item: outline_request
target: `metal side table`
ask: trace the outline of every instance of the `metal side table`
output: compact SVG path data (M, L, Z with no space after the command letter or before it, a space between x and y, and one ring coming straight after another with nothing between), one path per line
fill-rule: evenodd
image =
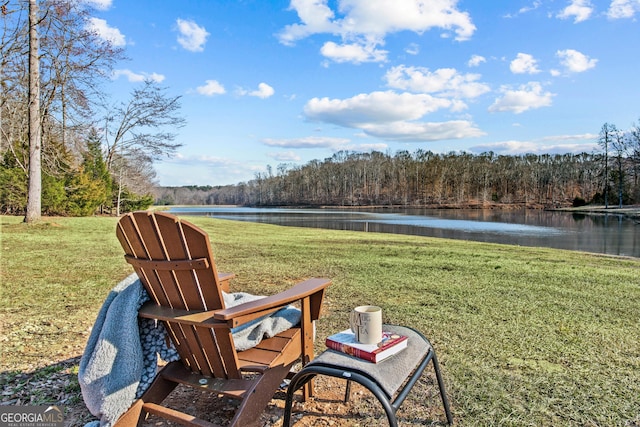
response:
M435 351L426 337L416 330L407 327L391 325L384 325L384 329L399 334L408 336L408 344L407 348L385 360L376 364L372 363L329 349L325 351L308 364L292 378L287 391L283 423L284 427L290 426L291 413L294 393L317 375L325 375L347 380L345 396L345 403L349 398L351 381L355 381L371 391L383 406L390 426L397 427L396 412L404 401L430 361L432 361L437 380L441 398L448 424L453 424L453 419L451 413Z

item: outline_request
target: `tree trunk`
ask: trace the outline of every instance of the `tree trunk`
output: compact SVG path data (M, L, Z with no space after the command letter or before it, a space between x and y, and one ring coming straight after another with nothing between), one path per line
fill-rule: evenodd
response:
M37 0L29 0L29 128L28 132L29 138L29 168L28 191L26 214L24 221L28 223L34 222L41 219L41 195L42 191L41 170L41 140L40 109L39 94L40 90L39 77L39 59L38 55L39 47L37 27L38 23L38 9Z

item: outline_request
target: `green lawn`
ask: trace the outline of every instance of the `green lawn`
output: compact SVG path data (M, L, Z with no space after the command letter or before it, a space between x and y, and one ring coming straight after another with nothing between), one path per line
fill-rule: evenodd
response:
M348 327L348 313L355 305L372 304L383 306L385 322L413 326L430 338L439 357L457 425L516 426L640 426L640 260L563 251L410 236L283 227L195 217L190 219L209 233L220 270L237 273L232 289L259 294L275 293L306 277L321 276L334 280L327 294L324 317L318 323L317 353L323 350L323 337ZM4 383L19 382L19 373L45 368L81 353L98 310L109 290L131 271L115 238L115 218L51 218L41 225L27 226L18 217L1 217L0 370ZM403 425L414 425L409 420L423 412L440 421L444 417L429 380L420 382L406 406Z

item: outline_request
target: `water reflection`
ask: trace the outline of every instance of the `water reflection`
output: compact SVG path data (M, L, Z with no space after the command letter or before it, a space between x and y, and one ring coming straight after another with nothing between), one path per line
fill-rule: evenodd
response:
M502 211L498 210L446 210L424 209L359 209L355 210L319 209L234 208L225 207L174 207L169 211L179 215L203 215L226 219L282 225L356 231L405 234L540 247L576 250L599 253L640 257L640 225L620 215L591 215L533 210Z

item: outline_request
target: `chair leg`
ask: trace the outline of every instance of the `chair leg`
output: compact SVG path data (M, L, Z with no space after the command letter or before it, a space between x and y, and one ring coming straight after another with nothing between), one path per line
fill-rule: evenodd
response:
M160 403L176 388L177 384L162 377L162 369L152 383L142 396L134 402L130 408L119 418L114 425L114 427L130 427L139 425L141 423L141 419L146 413L143 407L144 403L148 402L155 403ZM171 362L175 364L180 362Z
M235 415L229 426L246 427L257 426L261 415L269 402L272 398L289 371L293 363L288 365L282 365L271 368L259 377L253 387L246 391L246 397L241 403Z
M115 427L133 427L138 425L140 420L143 404L143 400L137 399L132 405L123 415L119 417L117 421L112 425Z
M344 399L344 403L348 403L351 393L351 380L347 380L346 383Z
M309 298L306 298L301 301L302 320L301 321L302 353L301 358L302 368L312 361L314 357L315 323L311 319L311 303ZM305 402L313 396L313 380L309 380L304 386L302 390L302 398Z
M294 376L288 386L283 418L283 427L290 427L290 423L292 411L293 402L294 398L294 393L300 388L304 387L305 384L312 379L318 374L313 371L305 370L304 368Z
M310 380L305 384L302 390L302 401L305 402L309 400L309 398L313 397L313 389L314 391L313 383L313 379Z
M449 402L447 397L438 361L435 352L434 352L432 360L433 366L434 364L434 369L436 376L441 397L445 411L446 418L449 425L453 425L453 418L450 409Z

